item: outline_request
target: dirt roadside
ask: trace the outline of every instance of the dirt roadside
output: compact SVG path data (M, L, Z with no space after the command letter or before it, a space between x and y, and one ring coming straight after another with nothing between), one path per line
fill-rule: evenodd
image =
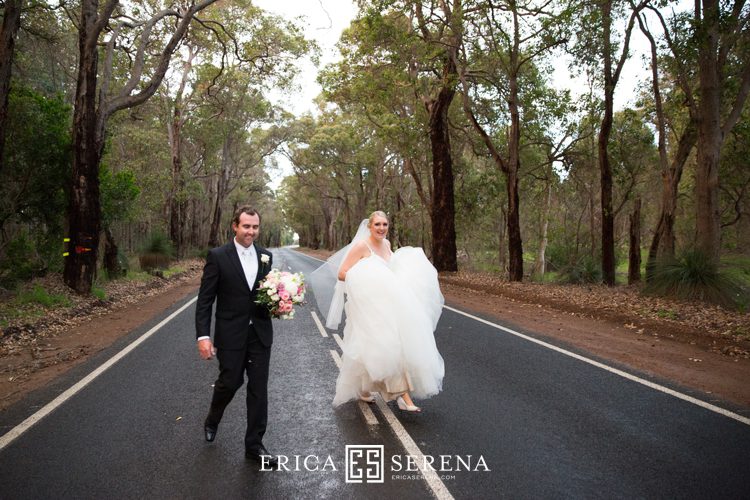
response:
M73 317L54 321L50 325L48 319L29 326L34 330L33 339L27 334L17 338L8 338L5 331L0 346L0 411L5 410L28 393L44 386L94 354L110 346L118 339L152 319L191 294L195 294L200 284L200 271L194 269L174 278L141 287L137 297L131 296L114 301L88 303L78 308L84 312Z
M532 332L601 358L614 361L648 374L673 381L683 386L705 393L707 399L725 400L750 409L750 356L746 355L748 346L746 340L716 334L678 325L668 320L633 318L624 310L618 315L604 314L595 307L588 309L580 304L572 307L564 301L546 300L521 293L511 293L501 288L487 290L468 277L442 276L441 286L448 305ZM191 270L176 278L146 289L127 300L113 301L78 316L64 327L36 329L34 342L9 342L5 337L0 345L0 411L4 410L30 392L41 387L183 299L197 291L200 279L200 266L192 266ZM306 251L318 257L325 257L325 253Z

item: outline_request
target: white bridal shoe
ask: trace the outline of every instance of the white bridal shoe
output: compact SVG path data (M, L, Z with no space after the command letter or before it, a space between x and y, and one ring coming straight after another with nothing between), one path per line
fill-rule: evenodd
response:
M367 395L361 394L359 397L360 400L367 403L374 403L375 401L375 397L371 394Z
M405 411L417 413L421 412L421 408L418 407L413 405L407 405L404 400L401 396L399 396L396 401L397 401L398 408L403 411Z

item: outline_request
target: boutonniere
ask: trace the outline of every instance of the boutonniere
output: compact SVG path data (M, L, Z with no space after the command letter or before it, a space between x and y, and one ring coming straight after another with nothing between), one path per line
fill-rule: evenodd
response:
M265 254L261 254L261 258L260 259L263 264L268 264L270 260L270 259L269 255Z

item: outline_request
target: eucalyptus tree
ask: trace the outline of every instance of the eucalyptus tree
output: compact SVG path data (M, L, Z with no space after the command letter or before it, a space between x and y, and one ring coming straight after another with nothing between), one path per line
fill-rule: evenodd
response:
M684 92L680 92L680 85L673 83L668 75L677 74L684 58L689 56L688 51L683 51L679 59L667 54L659 54L660 47L649 25L645 13L640 13L637 18L641 31L649 41L651 74L651 93L643 99L653 114L653 120L657 133L658 156L661 176L661 192L659 214L649 249L647 264L647 270L651 269L657 260L673 259L675 254L675 217L680 183L685 164L697 141L697 128L695 119L692 115L684 119ZM686 80L685 85L690 89L691 85Z
M63 91L64 87L57 82L44 81L51 67L64 66L69 60L62 34L67 35L67 28L61 21L60 8L53 3L42 0L5 0L0 3L0 84L0 171L4 170L4 157L3 153L8 129L8 100L12 85L19 84L48 95ZM54 52L55 60L48 56ZM46 59L43 65L41 59Z
M565 43L571 12L566 3L541 5L532 1L520 2L512 0L501 2L479 2L465 11L462 49L453 54L462 88L462 100L465 113L497 166L506 176L507 201L508 269L510 281L523 280L523 253L520 222L520 203L518 191L521 163L522 135L530 136L533 121L546 113L542 106L553 103L554 99L540 99L541 94L550 92L538 67L554 48Z
M172 56L197 13L207 8L218 0L205 0L187 3L154 1L135 4L121 4L116 0L108 0L101 7L98 0L82 0L76 22L79 34L79 57L73 121L73 162L68 215L68 226L71 251L65 262L64 282L79 293L88 293L91 289L96 267L101 225L101 207L99 183L99 168L104 149L108 119L117 111L138 106L153 96L165 75ZM131 64L128 70L118 69L127 75L124 82L115 81L115 54L120 59L128 60ZM100 45L104 45L102 65L100 69Z
M322 205L323 200L319 199L320 193L300 175L291 175L284 178L277 193L278 205L287 224L298 234L300 246L316 249L321 247L321 236L327 233L328 225L321 215L321 211L325 214Z
M216 84L202 96L203 103L195 114L203 130L210 129L212 146L204 163L204 173L213 184L211 218L208 242L209 246L219 246L223 237L222 230L225 226L224 213L227 208L232 208L228 204L230 195L241 185L245 177L251 177L254 183L245 185L245 196L264 191L267 180L263 171L264 162L286 141L287 137L283 124L284 112L271 104L256 85L253 74L244 70L240 64L229 68L225 68L218 76L218 67L212 70L216 75Z
M574 53L580 63L594 69L599 74L600 84L603 90L603 110L598 136L598 162L600 174L601 236L601 256L602 278L604 283L611 286L615 284L616 259L615 254L615 215L613 209L613 177L609 149L614 113L614 94L625 64L630 54L630 40L637 17L649 1L644 0L630 8L632 4L619 0L593 0L582 3L580 11L578 33ZM627 19L624 30L620 33L615 22L621 22Z
M453 164L449 120L449 112L456 92L457 76L454 53L460 45L465 0L398 0L386 3L376 0L366 0L359 3L362 13L358 21L371 28L370 43L360 44L358 48L366 63L375 66L387 67L392 64L403 76L397 80L406 84L426 113L425 132L429 139L432 165L432 195L430 201L433 264L439 271L453 271L457 270Z
M657 171L658 159L658 152L654 145L654 137L652 132L647 126L642 112L630 109L625 109L614 113L611 136L610 157L613 174L614 187L613 192L613 214L616 219L627 206L633 207L629 216L630 225L628 282L633 283L640 280L641 247L641 199L644 192L643 186L649 174Z
M5 0L1 6L2 8L2 23L0 26L0 172L2 172L3 166L3 154L5 141L9 94L10 88L14 49L16 38L21 25L21 14L26 0Z
M307 189L315 193L313 201L319 205L315 210L320 216L325 228L320 243L329 248L341 246L343 241L348 241L361 220L373 207L377 193L385 188L386 178L383 174L385 153L382 142L374 132L372 127L361 114L332 109L325 112L315 120L309 117L302 120L290 156L296 174Z
M71 109L59 96L51 98L22 85L16 84L10 93L8 113L8 143L5 150L6 166L0 173L0 257L4 257L3 248L14 235L9 229L15 222L45 229L34 235L46 255L49 248L59 248L59 240L62 236L63 220L60 216L65 207L66 195L64 187L70 171L70 143L69 128Z
M663 38L668 50L677 62L674 76L685 95L686 104L697 131L697 167L695 179L695 246L714 263L718 263L721 247L721 212L719 200L719 175L722 145L741 117L750 89L750 8L745 0L722 2L715 0L696 0L691 12L674 14L668 21L656 5L650 9L659 20L663 30ZM693 89L692 82L698 82L698 89Z
M395 12L384 15L378 11L371 11L353 22L340 38L339 47L342 57L340 61L325 68L319 75L324 97L335 104L345 113L360 116L359 120L377 136L390 157L387 170L395 168L404 175L388 175L391 180L386 198L394 199L391 212L392 236L396 242L402 235L408 241L410 231L402 232L411 222L400 212L407 211L409 218L426 213L431 216L433 188L430 164L430 141L428 136L429 116L415 89L416 73L408 68L414 63L413 49L404 49L410 44L421 44L410 35L410 21L404 14ZM429 231L420 230L421 244L429 250ZM413 191L422 206L417 207L407 200ZM382 191L376 191L376 200Z
M273 86L283 88L289 86L297 71L294 61L302 55L315 49L314 44L302 37L300 26L263 11L246 0L223 1L200 18L201 29L190 29L183 42L180 70L167 77L163 97L169 116L166 120L172 160L172 181L168 199L169 233L178 254L182 253L186 219L186 197L185 188L191 174L183 172L183 130L188 120L196 115L192 112L197 106L211 105L211 94L219 93L218 87L224 85L240 85L240 94L247 85L237 78L220 78L225 69L235 74L246 73L249 78L247 82L255 89L263 89ZM198 67L215 62L218 68L216 72L204 71L200 77Z
M722 150L721 165L720 199L721 205L722 246L735 252L746 252L750 245L750 111L746 107L740 120L726 139Z

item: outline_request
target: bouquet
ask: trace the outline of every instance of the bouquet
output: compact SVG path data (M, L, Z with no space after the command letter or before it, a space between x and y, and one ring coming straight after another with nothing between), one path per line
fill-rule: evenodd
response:
M272 316L272 317L282 319L293 319L295 311L292 307L296 304L303 304L305 293L304 275L301 273L292 273L278 270L274 268L268 274L260 284L257 296L255 303L267 308Z

